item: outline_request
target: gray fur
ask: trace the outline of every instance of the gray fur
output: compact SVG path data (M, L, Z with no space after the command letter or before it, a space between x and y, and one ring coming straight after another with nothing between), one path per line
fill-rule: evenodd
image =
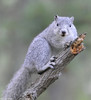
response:
M77 31L74 25L73 24L74 17L68 18L70 17L65 17L55 16L54 21L42 32L37 36L34 39L30 45L27 53L26 56L24 63L20 69L14 76L12 80L10 82L7 88L4 93L4 97L2 98L13 98L13 100L17 100L22 93L26 90L28 82L30 78L31 74L37 71L38 72L42 72L46 70L46 69L50 67L50 68L54 68L53 67L50 63L50 59L51 57L56 55L57 53L63 49L66 42L68 42L72 41L77 38ZM62 33L65 32L65 34L63 37Z
M3 94L4 94L3 100L10 100L8 99L13 100L17 100L20 95L21 94L22 94L27 87L29 79L30 78L31 74L27 68L23 67L22 66L14 76L12 80L10 82ZM14 99L11 99L12 98Z

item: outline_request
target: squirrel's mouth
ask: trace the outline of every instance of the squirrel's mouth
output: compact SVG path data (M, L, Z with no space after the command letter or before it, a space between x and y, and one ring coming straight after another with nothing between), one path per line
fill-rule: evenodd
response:
M61 34L62 38L63 37L67 34Z

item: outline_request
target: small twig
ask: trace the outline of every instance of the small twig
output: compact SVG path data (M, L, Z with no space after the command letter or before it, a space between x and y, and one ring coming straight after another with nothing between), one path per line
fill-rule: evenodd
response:
M65 67L69 62L70 64L70 60L71 62L73 58L82 51L83 51L84 47L82 43L85 37L85 34L80 35L74 42L73 42L71 46L61 52L56 56L57 58L55 62L56 62L56 64L55 69L49 69L41 75L40 76L40 77L36 79L36 80L29 89L25 91L21 97L21 100L24 100L28 98L28 100L36 100L38 96L44 92L49 86L50 85L58 79L61 74L61 72Z

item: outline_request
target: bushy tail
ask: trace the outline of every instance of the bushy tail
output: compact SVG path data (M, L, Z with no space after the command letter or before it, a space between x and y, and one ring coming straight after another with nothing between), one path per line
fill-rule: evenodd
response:
M10 100L8 99L13 100L18 100L18 99L22 93L26 90L27 86L29 80L31 75L30 74L29 70L27 68L23 67L21 67L19 71L15 74L13 78L10 82L5 91L3 94L3 100Z

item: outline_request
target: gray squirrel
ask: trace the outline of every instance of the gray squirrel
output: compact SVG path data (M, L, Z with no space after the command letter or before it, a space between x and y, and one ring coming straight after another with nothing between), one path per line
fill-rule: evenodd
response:
M50 68L54 68L55 62L51 62L51 59L63 49L66 43L70 43L70 42L75 40L77 37L77 31L73 23L74 19L74 17L62 17L57 15L57 16L54 17L54 21L42 32L40 34L36 36L30 45L27 53L23 64L22 66L14 76L7 87L3 94L3 100L8 100L8 98L13 98L10 100L18 100L20 95L27 89L27 85L29 82L31 75L31 74L36 72L41 73L45 71L46 69Z

